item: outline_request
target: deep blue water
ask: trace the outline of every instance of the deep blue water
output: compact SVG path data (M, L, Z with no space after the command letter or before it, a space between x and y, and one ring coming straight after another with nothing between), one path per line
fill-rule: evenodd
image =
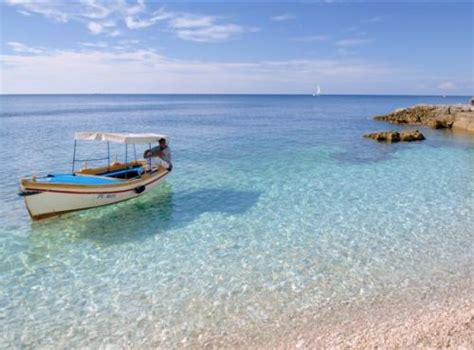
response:
M0 96L0 196L0 277L2 285L0 297L1 344L6 347L130 345L173 348L186 345L257 337L281 328L290 315L313 315L348 303L365 305L381 298L394 299L434 291L441 285L448 289L472 276L474 221L474 139L441 131L420 128L428 140L420 143L380 144L360 137L365 132L400 127L370 120L372 116L417 103L466 103L468 97L343 96L109 95L34 95L30 96ZM32 223L17 192L20 176L71 170L73 135L75 131L156 132L170 135L175 169L167 182L154 192L131 201ZM105 154L104 144L80 143L78 150L83 156ZM116 145L111 152L122 158L124 149Z

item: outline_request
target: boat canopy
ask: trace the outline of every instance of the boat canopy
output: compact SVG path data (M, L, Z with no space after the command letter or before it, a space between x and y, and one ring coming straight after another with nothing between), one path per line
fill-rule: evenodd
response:
M147 144L157 142L161 139L165 139L167 144L169 143L169 139L167 135L151 133L113 133L91 132L76 132L75 135L75 140L103 141L107 141L125 144Z

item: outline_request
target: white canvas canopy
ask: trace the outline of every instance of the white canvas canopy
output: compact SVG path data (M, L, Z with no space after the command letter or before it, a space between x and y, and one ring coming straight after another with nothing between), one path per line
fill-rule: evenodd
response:
M76 132L75 135L75 140L103 141L107 141L125 144L146 144L158 142L160 139L164 138L168 144L169 140L167 135L151 133L113 133L91 132Z

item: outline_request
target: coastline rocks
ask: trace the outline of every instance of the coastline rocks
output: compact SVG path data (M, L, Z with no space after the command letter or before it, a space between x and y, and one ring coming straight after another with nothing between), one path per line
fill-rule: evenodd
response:
M396 124L417 124L426 126L437 129L445 129L456 128L470 132L474 132L474 107L467 105L418 105L413 107L398 109L391 113L374 117L375 120L384 121Z
M405 142L420 141L425 140L425 138L423 134L418 130L414 129L416 130L406 130L401 132L400 135L400 140Z
M364 134L363 137L373 139L380 142L387 142L391 143L392 142L396 142L400 141L400 134L397 132L389 131L387 132L380 132Z
M424 135L420 131L416 130L406 130L401 132L391 131L378 132L365 134L364 133L363 137L373 139L380 142L386 142L390 143L399 142L408 142L425 140Z

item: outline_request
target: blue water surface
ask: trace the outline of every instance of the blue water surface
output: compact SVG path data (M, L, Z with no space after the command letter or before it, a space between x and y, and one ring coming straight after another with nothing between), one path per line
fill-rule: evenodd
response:
M467 97L364 96L126 95L34 95L30 96L0 96L0 252L0 299L1 347L94 347L102 346L179 348L183 346L249 344L281 328L294 326L289 320L300 315L315 315L345 304L370 304L374 299L404 297L421 293L434 293L441 285L447 290L472 277L474 222L474 138L420 127L428 140L414 143L382 144L361 137L364 132L402 128L371 120L372 116L419 103L466 103ZM170 134L174 171L160 188L135 200L32 223L21 199L16 193L21 176L70 172L74 137L76 131L151 132ZM105 144L84 142L77 145L80 157L105 156ZM124 158L124 147L113 144L111 153L118 159ZM128 157L140 156L145 148L128 151Z

